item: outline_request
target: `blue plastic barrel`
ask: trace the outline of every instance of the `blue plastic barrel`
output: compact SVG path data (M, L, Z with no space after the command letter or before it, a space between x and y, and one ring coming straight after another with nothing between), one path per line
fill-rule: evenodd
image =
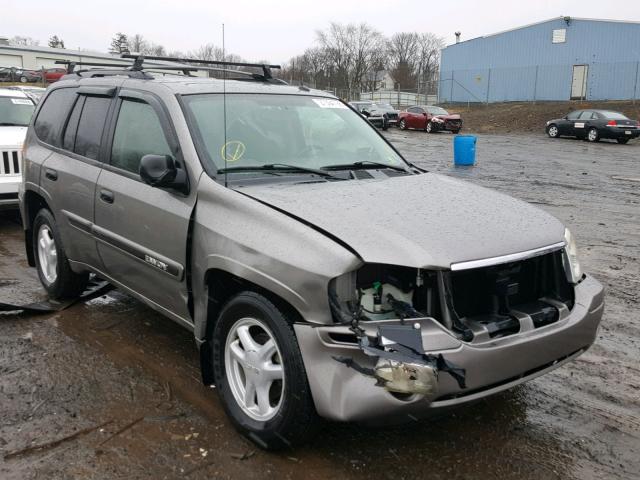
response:
M477 137L472 135L456 135L454 139L454 165L459 166L469 166L475 164L475 158Z

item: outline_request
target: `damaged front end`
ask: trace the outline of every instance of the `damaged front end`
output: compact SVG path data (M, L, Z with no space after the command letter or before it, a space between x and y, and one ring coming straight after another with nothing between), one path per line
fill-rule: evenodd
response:
M442 330L446 331L454 343L481 347L497 340L551 325L567 317L574 305L574 290L563 258L564 250L557 248L532 257L512 262L460 270L428 270L379 264L366 264L358 270L334 279L329 286L329 301L335 322L350 329L353 335L351 341L373 361L368 365L359 364L353 358L333 355L333 359L377 380L375 384L396 395L419 395L429 402L439 398L439 375L444 372L457 383L460 391L465 391L467 381L465 368L446 358L446 349L438 345L425 345L422 329L426 320L439 324ZM368 324L377 326L374 334Z

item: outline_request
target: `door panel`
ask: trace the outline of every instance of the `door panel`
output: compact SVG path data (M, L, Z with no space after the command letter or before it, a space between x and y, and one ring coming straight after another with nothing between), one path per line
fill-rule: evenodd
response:
M574 100L586 99L586 93L588 70L588 65L573 65L573 72L571 88L571 99Z
M49 143L59 149L53 150L43 164L40 177L41 186L49 202L57 222L65 252L70 260L87 264L96 267L101 265L98 255L95 241L91 233L91 226L94 219L93 201L96 183L101 169L101 163L96 159L88 159L75 154L73 148L76 130L84 105L85 97L77 94L75 89L62 89L52 93L43 106L36 121L36 131L40 130L39 136L46 139ZM100 111L93 111L94 116L101 119L102 125L98 131L102 131L109 107L110 98L105 98ZM59 125L55 132L50 125ZM69 119L65 122L66 115L70 110ZM58 120L49 122L49 116ZM61 95L58 100L53 95ZM67 97L63 102L63 96ZM63 138L67 139L65 144Z
M141 181L138 173L140 160L145 154L172 155L183 165L175 135L159 101L152 96L123 91L117 107L118 112L112 123L111 148L109 159L99 177L95 194L95 231L98 247L104 270L110 277L162 307L169 313L189 322L187 282L185 272L187 264L187 241L190 219L195 203L195 192L189 196L147 185Z
M187 260L187 238L190 218L193 207L192 199L144 184L136 179L106 169L101 172L95 194L95 234L104 271L115 280L183 318L188 319L186 281L184 272ZM106 200L111 193L112 201Z

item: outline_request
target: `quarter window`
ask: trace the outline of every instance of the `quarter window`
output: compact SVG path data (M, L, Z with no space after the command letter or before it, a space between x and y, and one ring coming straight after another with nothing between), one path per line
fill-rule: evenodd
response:
M131 100L123 100L121 106L115 130L111 155L111 165L135 173L139 172L140 159L146 154L171 155L171 150L164 134L160 120L152 106L144 102Z
M35 133L40 140L48 144L58 147L60 146L60 136L62 128L68 112L72 105L76 96L74 88L62 88L53 91L48 95L38 115L34 125Z
M111 98L107 97L87 96L84 103L80 117L75 140L74 152L85 157L92 159L97 160L99 155L101 139Z

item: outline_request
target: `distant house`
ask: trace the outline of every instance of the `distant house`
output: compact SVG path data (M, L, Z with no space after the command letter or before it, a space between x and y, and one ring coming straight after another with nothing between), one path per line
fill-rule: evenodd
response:
M364 88L369 91L388 90L394 89L395 82L388 70L377 70L369 72L365 75L364 84Z

